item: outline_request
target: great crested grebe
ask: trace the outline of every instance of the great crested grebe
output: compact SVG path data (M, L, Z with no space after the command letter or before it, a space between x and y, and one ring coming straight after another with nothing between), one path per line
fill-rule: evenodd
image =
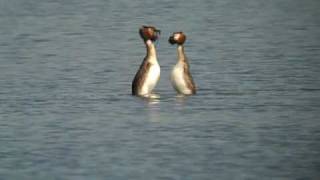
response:
M142 38L146 46L147 53L143 61L132 82L132 95L140 96L145 97L151 97L152 95L152 91L155 87L160 78L160 68L159 64L157 60L157 56L156 49L154 43L158 38L161 31L152 26L142 26L139 30L140 37Z
M176 64L173 68L171 74L171 81L172 85L174 88L178 93L178 94L189 95L196 94L196 86L191 75L188 60L185 54L184 49L184 45L183 45L186 39L186 35L182 32L176 32L171 35L168 41L169 41L170 44L177 44L177 49L178 59Z

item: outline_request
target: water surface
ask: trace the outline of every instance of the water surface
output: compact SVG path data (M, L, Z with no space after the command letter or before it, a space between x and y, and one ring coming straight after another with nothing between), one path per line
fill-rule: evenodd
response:
M14 1L2 0L0 6L0 173L1 179L178 179L315 179L320 177L320 143L320 60L320 2L316 0L274 0L266 1L246 0L242 1L228 0L206 1L122 1L84 0L57 1L49 0ZM156 90L161 96L158 101L147 101L131 96L131 81L144 56L145 51L137 29L143 24L154 25L163 31L157 46L159 62L161 66L161 78ZM191 70L199 90L196 96L178 99L169 82L170 71L176 60L176 49L167 43L167 39L173 31L183 31L187 34L186 53L190 60Z

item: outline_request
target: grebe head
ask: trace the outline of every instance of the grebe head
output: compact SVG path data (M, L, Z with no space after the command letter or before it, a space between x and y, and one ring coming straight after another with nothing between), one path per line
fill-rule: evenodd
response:
M143 26L139 29L139 33L141 37L144 41L150 40L152 41L156 41L158 38L161 32L161 31L152 26Z
M173 45L174 44L183 45L186 39L186 35L182 32L175 32L171 35L173 36L170 36L168 42L169 40L169 43Z

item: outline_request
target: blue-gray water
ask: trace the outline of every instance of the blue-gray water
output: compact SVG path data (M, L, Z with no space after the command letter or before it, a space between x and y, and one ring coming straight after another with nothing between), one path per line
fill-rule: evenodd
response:
M316 179L320 176L320 1L316 0L263 0L169 1L89 0L9 0L0 0L0 179L106 179L119 180L136 179L201 180L224 179ZM163 31L157 45L159 62L161 66L161 79L156 89L161 98L157 101L148 102L131 96L131 81L144 56L145 50L137 29L143 24L154 25ZM171 32L183 30L187 34L186 53L190 60L191 70L199 90L197 95L183 99L176 97L169 81L169 73L176 60L176 50L166 42Z

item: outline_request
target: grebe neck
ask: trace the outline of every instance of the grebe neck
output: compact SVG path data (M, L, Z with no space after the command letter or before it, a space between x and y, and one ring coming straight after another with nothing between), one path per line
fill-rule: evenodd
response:
M184 46L182 45L178 45L177 49L178 55L178 61L184 62L185 60L186 62L186 56L184 50Z
M151 62L156 63L157 61L157 56L156 49L154 44L151 40L147 40L145 43L147 52L146 59L147 59Z

